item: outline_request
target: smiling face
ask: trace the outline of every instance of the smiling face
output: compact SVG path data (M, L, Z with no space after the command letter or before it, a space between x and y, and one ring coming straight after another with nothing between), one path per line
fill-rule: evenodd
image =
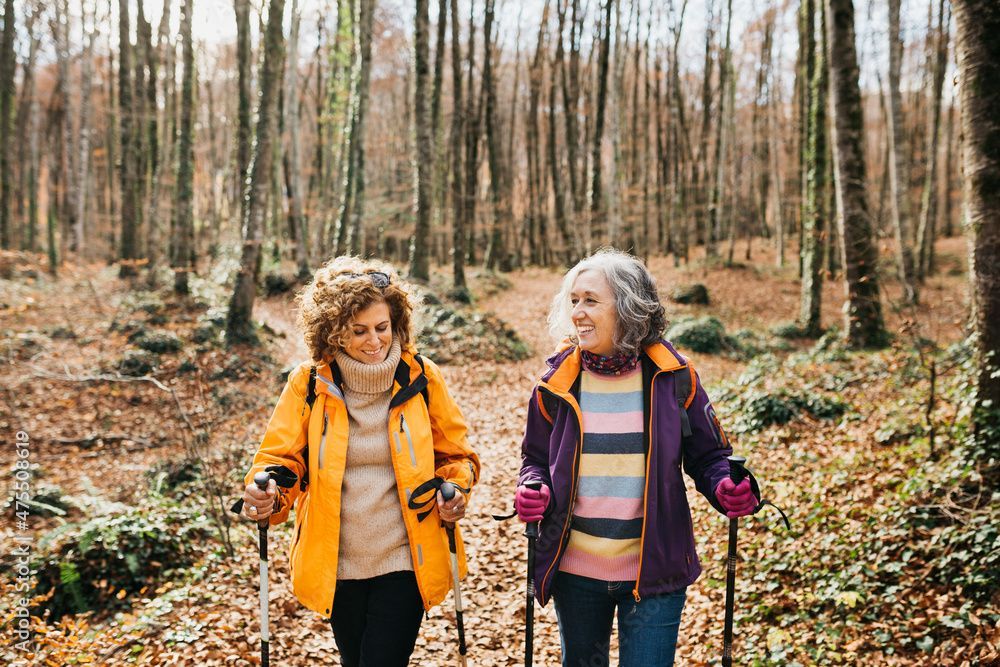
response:
M385 360L388 354L392 339L392 331L390 311L388 305L384 302L380 301L371 304L357 313L350 325L350 338L344 350L348 355L359 362L371 364L379 363Z
M586 269L576 277L569 295L572 307L571 318L576 330L580 349L603 356L610 356L615 352L614 337L617 326L617 314L613 292L602 271Z

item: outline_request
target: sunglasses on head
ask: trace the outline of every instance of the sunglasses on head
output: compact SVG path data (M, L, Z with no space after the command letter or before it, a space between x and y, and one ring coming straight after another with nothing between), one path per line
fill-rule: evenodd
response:
M365 277L369 278L374 286L379 289L384 289L390 285L390 278L388 274L380 271L373 271L375 272L357 273L344 273L339 275L351 278L361 278Z

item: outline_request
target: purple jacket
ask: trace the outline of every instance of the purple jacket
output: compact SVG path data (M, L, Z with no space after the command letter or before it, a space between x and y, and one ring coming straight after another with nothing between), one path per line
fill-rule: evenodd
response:
M694 542L692 523L681 470L681 465L713 507L722 512L714 494L715 485L729 474L727 458L733 452L709 399L692 367L667 341L661 341L646 348L640 359L643 371L646 459L645 506L637 580L632 594L636 597L666 593L692 584L701 573ZM552 489L550 504L540 525L536 548L535 582L537 599L543 606L551 595L551 585L568 538L576 495L582 442L582 414L578 403L581 360L579 348L572 346L560 351L548 360L549 370L543 375L532 392L523 442L519 483L542 482ZM691 383L693 397L686 405L693 436L683 440L680 410L674 387L675 373L691 373L695 381Z

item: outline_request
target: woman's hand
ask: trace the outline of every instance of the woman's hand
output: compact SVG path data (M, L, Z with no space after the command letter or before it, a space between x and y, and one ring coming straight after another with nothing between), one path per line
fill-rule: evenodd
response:
M515 495L515 508L521 521L528 523L535 523L541 520L548 505L550 497L550 490L545 484L541 484L540 488L536 490L523 486L518 486Z
M437 505L439 515L442 521L450 523L456 522L465 517L466 505L466 499L464 493L457 491L451 500L446 501L440 491L437 492Z
M715 494L719 503L726 511L726 517L732 519L752 514L759 502L758 498L753 494L749 478L744 478L739 484L735 484L732 480L726 477L717 484Z
M273 513L275 502L277 495L277 487L274 478L268 481L267 491L263 491L252 482L246 486L243 496L244 505L243 510L243 515L252 520L259 521L267 518Z

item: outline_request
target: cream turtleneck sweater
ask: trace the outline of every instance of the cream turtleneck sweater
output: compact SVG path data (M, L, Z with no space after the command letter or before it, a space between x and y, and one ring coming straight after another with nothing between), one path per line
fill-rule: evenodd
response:
M394 373L400 359L401 349L398 340L394 339L386 359L381 363L369 364L358 361L342 352L337 352L334 358L343 376L345 401L349 416L349 434L341 504L338 579L366 579L396 571L413 570L411 556L392 464L388 428L388 416Z

